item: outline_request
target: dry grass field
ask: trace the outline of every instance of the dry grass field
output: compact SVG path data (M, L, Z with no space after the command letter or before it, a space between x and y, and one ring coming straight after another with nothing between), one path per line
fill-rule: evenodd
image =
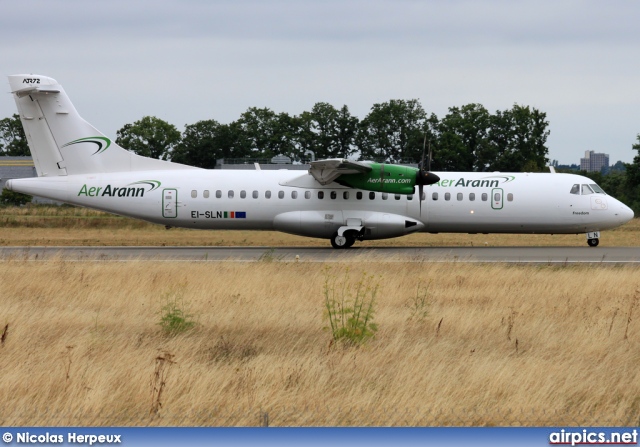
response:
M0 245L24 246L79 246L83 245L104 246L110 245L123 246L318 246L327 247L329 240L301 237L270 231L227 231L172 229L167 231L163 226L83 208L32 206L0 208ZM563 246L586 246L586 235L520 235L444 234L413 234L405 237L357 243L357 246L369 247L382 246ZM640 219L634 219L618 229L602 232L600 246L640 246Z
M351 264L285 263L86 262L10 260L0 263L0 332L4 328L0 350L0 425L261 425L268 419L270 425L376 425L638 425L640 421L640 270L636 267L569 266L551 267L384 262ZM374 276L369 283L378 285L374 318L379 328L374 339L359 347L334 343L326 327L323 287L327 279L335 278L337 291L348 268L348 284L357 283L365 274ZM160 324L163 311L172 303L196 324L175 336L165 333Z

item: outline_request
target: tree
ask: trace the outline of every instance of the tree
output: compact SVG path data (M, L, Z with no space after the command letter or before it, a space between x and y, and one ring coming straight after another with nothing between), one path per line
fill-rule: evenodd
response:
M347 105L338 110L328 103L320 102L315 104L310 112L303 112L298 118L298 134L299 150L303 153L307 150L313 151L317 159L347 157L354 151L353 144L357 129L358 119L350 114Z
M141 120L137 121L132 124L127 124L117 131L117 136L116 143L121 146L139 155L159 159L169 159L173 149L180 141L181 135L175 126L165 121L155 117L149 116L145 116Z
M434 153L432 170L461 171L486 171L493 161L495 154L493 149L488 140L488 133L491 122L491 114L480 104L469 104L459 108L455 107L449 108L449 112L439 123L436 116L432 115L429 120L430 127L435 135L435 142L432 142Z
M229 156L225 153L224 148L227 142L228 130L228 126L222 125L214 120L203 120L191 125L186 125L180 142L176 147L172 154L171 161L208 169L212 169L216 166L217 159Z
M493 117L489 137L494 148L495 158L494 162L489 165L489 170L494 171L516 172L527 171L543 171L548 162L546 142L550 132L547 128L549 123L546 119L546 114L534 108L525 107L515 104L512 109L501 112L497 111Z
M295 157L300 153L299 148L296 148L295 137L297 131L297 118L293 118L285 113L277 114L267 108L257 108L253 107L244 112L238 120L233 123L238 132L238 147L242 153L255 158L269 158L279 154Z
M632 145L632 149L638 151L638 154L634 158L632 163L626 165L626 183L629 188L635 188L640 186L640 134L638 134L637 139L638 143Z
M0 120L0 155L15 156L29 156L30 153L25 133L19 115L13 113L13 116Z
M356 139L356 145L361 154L361 158L381 158L388 162L412 160L416 161L420 159L423 145L426 113L417 99L410 100L393 100L379 104L374 104L370 112L360 123Z

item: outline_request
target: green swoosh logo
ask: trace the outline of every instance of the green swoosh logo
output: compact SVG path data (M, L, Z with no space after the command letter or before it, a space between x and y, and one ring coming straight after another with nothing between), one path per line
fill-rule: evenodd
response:
M98 149L91 155L95 155L104 152L111 144L111 140L105 137L99 136L95 137L88 137L75 140L63 145L62 147L66 147L71 145L83 143L91 143L97 145Z
M153 191L161 186L161 182L156 180L143 180L132 183L131 182L128 186L143 184L145 184L151 187L152 188L148 191Z
M504 180L504 183L507 183L512 181L515 180L515 176L501 175L496 175L494 176L485 177L482 179L492 179L490 178L500 179Z

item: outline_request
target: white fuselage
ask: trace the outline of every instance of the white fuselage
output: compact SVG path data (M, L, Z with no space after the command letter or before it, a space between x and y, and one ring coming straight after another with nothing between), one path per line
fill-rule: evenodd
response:
M416 231L428 232L501 233L580 233L605 230L619 226L633 217L633 211L614 198L602 193L571 193L573 185L591 185L593 181L585 177L571 174L523 173L481 173L437 172L441 180L436 184L424 187L424 200L420 203L418 196L395 195L353 189L332 183L323 187L304 171L185 170L143 171L102 174L74 175L11 180L7 186L16 191L40 196L171 226L204 229L237 229L276 230L313 237L330 238L339 228L352 224L370 228L364 240L398 236ZM385 225L389 227L383 231L375 231ZM404 224L412 220L412 227Z

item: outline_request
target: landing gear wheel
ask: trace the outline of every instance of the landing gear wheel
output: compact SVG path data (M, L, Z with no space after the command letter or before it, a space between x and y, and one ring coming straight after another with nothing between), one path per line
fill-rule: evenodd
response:
M348 235L339 236L337 231L330 240L333 248L337 249L348 248L352 246L355 242L355 238L347 236Z
M599 239L597 238L591 238L593 239L588 239L588 245L592 247L594 247L598 246L599 242Z
M349 248L354 245L355 241L356 241L355 237L346 236L347 238L347 243L345 247L345 248Z

